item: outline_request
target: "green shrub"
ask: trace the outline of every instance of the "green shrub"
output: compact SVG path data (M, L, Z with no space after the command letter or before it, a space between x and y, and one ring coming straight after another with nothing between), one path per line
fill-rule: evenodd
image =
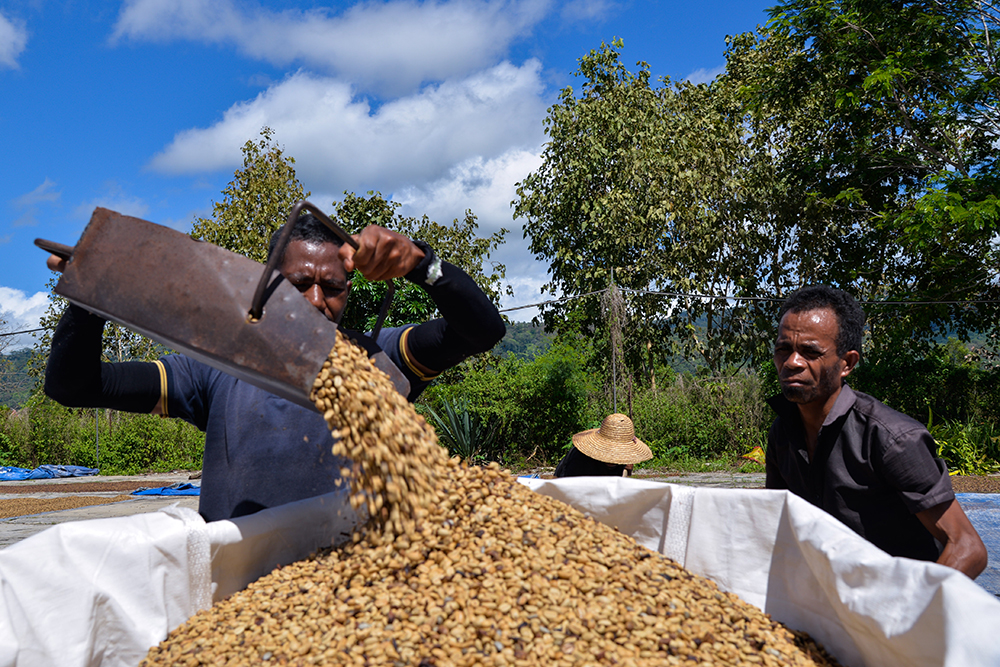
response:
M632 406L637 435L649 444L656 460L665 461L687 457L737 457L765 443L767 430L773 417L764 401L762 381L756 373L749 372L720 378L703 378L687 373L677 375L672 383L654 390L645 388L636 393Z
M30 427L26 410L15 410L5 407L0 408L0 465L4 466L25 467L29 460L28 455L28 445L30 434Z
M469 408L467 400L459 398L454 400L441 399L440 403L441 413L426 405L420 407L431 416L431 422L439 435L439 442L447 448L451 456L458 456L470 464L481 463L492 459L499 454L496 450L497 428L472 412Z
M106 474L132 474L149 471L165 471L181 469L200 469L204 447L204 434L182 420L162 418L154 415L143 415L113 412L108 424L107 436L101 437L101 459L102 471Z
M933 413L929 413L927 427L938 446L938 455L947 463L949 471L964 475L986 475L997 471L1000 467L995 457L997 442L1000 438L994 434L992 425L983 426L967 422L946 421L941 423L934 423Z
M850 376L849 383L852 387L869 394L893 408L923 422L930 410L939 420L954 421L970 421L995 424L1000 423L1000 369L986 367L975 362L959 341L951 340L946 344L935 346L926 356L916 357L900 350L877 349Z
M194 427L180 420L106 410L67 408L40 394L33 395L20 411L5 410L0 413L0 464L31 468L44 464L65 465L81 465L100 469L103 474L124 474L181 469L200 469L205 436Z
M510 355L502 357L485 357L463 364L461 379L451 384L436 384L426 391L420 402L441 413L443 401L464 401L470 412L496 427L500 458L506 462L532 460L543 463L558 459L569 442L572 434L583 429L587 398L592 389L592 383L583 368L580 348L564 344L554 344L543 354L529 361Z

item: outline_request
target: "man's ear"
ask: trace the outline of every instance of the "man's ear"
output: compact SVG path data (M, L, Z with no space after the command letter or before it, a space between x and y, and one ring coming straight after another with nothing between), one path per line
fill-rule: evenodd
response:
M843 358L845 365L841 373L841 378L847 377L857 365L860 359L860 355L858 351L852 350L845 354Z

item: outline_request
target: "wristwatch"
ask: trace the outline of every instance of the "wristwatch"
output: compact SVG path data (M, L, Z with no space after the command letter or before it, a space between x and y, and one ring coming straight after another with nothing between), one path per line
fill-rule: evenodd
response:
M441 260L427 243L421 240L413 240L412 242L424 252L424 257L413 270L405 276L409 281L429 286L433 286L443 275Z

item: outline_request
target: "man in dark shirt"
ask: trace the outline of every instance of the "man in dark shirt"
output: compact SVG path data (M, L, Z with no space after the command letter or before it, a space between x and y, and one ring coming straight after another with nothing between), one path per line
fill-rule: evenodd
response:
M103 320L78 307L68 307L53 336L45 381L46 394L63 404L78 407L102 407L182 418L206 432L199 511L207 521L226 519L337 490L344 460L332 455L333 440L323 416L180 354L169 354L154 362L101 363ZM279 272L331 321L337 322L345 309L350 288L349 274L355 268L372 281L403 277L425 289L444 317L424 323L381 330L377 342L410 383L409 400L414 400L436 375L471 355L488 350L504 336L505 326L494 305L467 274L451 264L439 260L429 246L380 227L370 226L357 235L358 251L345 244L317 219L307 213L296 223L279 265ZM51 269L61 271L66 264L53 255L48 261ZM271 240L272 251L280 229Z
M945 463L935 456L935 441L920 423L847 386L844 381L859 362L865 316L859 304L846 292L817 284L793 293L782 306L774 360L783 392L769 401L779 415L770 430L766 458L766 487L773 489L787 489L825 510L890 555L933 561L958 569L974 579L987 566L987 550L955 498Z

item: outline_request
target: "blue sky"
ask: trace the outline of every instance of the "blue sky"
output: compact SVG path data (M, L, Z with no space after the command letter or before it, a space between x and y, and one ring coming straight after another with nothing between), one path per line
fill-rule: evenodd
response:
M45 311L48 279L44 253L31 245L36 236L74 245L96 205L188 231L195 216L207 216L241 162L240 147L267 124L286 153L296 158L297 173L315 204L329 211L344 191L378 190L404 204L403 212L449 222L471 207L484 235L502 226L512 230L496 258L506 264L515 296L502 304L506 307L538 302L547 267L531 256L509 206L516 182L538 167L544 136L542 121L561 88L580 83L573 75L580 56L617 36L624 39L624 62L649 61L653 75L707 82L724 67L724 36L752 30L765 20L771 1L719 0L653 2L598 0L470 0L315 3L274 1L254 3L225 0L130 0L120 3L83 0L0 0L0 241L0 311L9 331L33 328ZM515 311L513 320L529 319L533 311ZM31 337L20 337L11 348L32 343Z

